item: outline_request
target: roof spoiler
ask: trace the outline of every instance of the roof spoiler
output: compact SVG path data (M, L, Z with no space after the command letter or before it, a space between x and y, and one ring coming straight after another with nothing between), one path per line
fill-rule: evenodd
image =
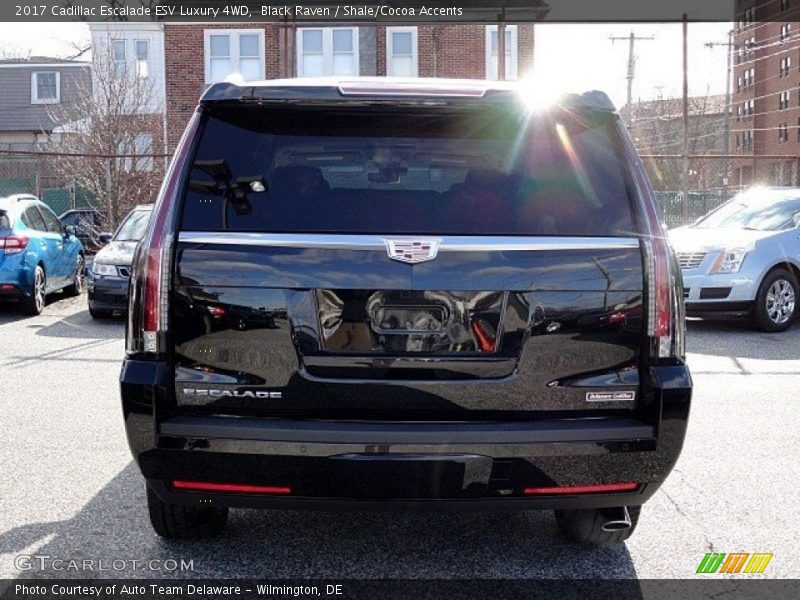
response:
M356 81L325 85L303 85L298 83L266 85L260 84L252 85L223 82L214 84L207 89L200 99L201 104L238 101L247 102L263 102L340 101L344 99L372 99L377 101L399 98L422 101L433 98L444 100L453 99L489 102L520 102L523 95L516 88L509 86L498 88L487 87L483 82L474 84L468 81L417 84L406 82L393 82L388 79L386 83L373 81L365 82ZM552 104L570 108L594 109L614 112L616 107L605 92L594 90L578 94L566 94L556 98Z

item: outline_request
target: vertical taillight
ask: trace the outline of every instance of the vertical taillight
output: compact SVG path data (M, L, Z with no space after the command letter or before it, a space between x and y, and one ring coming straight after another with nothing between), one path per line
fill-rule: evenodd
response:
M199 110L192 118L181 139L164 178L146 235L137 249L130 284L127 353L159 354L163 352L168 327L169 309L169 286L176 214L183 175L188 172L190 153L200 122Z
M648 288L648 336L652 338L654 346L654 355L659 358L667 358L675 355L673 335L673 295L672 290L674 286L670 272L670 247L665 239L654 235L650 240L645 242Z
M655 198L643 166L627 133L622 131L638 194L642 223L645 235L643 241L644 261L647 289L646 305L648 309L647 334L651 342L651 357L656 358L683 358L684 352L683 330L684 325L683 296L679 270L674 259L674 255L665 230L658 215Z

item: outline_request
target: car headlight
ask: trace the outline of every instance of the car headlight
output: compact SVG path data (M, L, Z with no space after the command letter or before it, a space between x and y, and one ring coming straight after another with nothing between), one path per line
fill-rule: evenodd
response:
M718 273L722 274L735 273L739 271L746 256L753 247L743 247L741 248L733 248L723 250L712 266L711 273Z
M109 264L98 263L94 263L92 267L92 271L94 275L107 276L117 276L117 270L116 266Z

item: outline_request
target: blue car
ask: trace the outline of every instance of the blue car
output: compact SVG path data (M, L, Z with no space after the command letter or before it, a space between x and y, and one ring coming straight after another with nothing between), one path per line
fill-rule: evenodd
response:
M20 194L0 198L0 299L17 299L26 313L36 315L42 312L47 294L63 289L67 295L76 296L82 292L84 281L84 249L72 226L65 227L47 205L31 195Z

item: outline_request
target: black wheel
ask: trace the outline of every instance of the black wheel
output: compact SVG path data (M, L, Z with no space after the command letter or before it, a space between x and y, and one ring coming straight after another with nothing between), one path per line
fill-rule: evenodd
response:
M90 304L89 309L90 316L94 319L101 319L110 318L112 315L112 311L105 310L93 308Z
M630 526L625 526L620 518L621 507L612 509L590 509L556 510L555 515L558 526L564 536L571 541L596 546L612 546L623 542L629 538L635 530L642 506L631 506L626 508L629 516Z
M65 288L65 294L69 296L79 296L83 290L85 274L85 264L83 255L79 254L77 258L75 271L72 282L70 285Z
M759 288L752 314L756 326L761 330L767 332L781 332L790 328L796 316L796 298L798 291L798 280L792 272L782 268L772 270L766 275Z
M45 306L46 290L46 277L43 268L39 265L37 265L34 272L33 282L31 288L29 296L23 297L22 303L22 307L25 313L35 316L41 314Z
M176 504L170 504L162 501L152 489L147 484L147 500L150 520L153 528L159 536L170 539L187 539L191 540L211 538L220 535L224 529L227 522L228 514L228 508L198 507Z

